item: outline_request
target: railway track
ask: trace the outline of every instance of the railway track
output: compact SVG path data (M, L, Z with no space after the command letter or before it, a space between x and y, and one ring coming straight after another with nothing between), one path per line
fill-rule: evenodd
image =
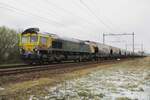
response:
M70 67L77 67L85 65L94 64L99 63L97 62L82 62L78 63L66 63L58 64L44 65L34 66L30 66L26 67L28 66L22 66L24 67L19 66L12 68L4 68L0 69L0 78L2 76L6 76L15 74L19 74L31 72L39 71L48 70L52 70L65 68Z
M99 61L98 63L98 61L82 62L76 63L72 62L66 63L57 64L45 65L38 65L34 66L36 65L30 66L25 65L23 66L19 66L12 68L13 67L9 68L1 68L0 71L0 77L3 76L5 76L17 74L21 74L26 73L39 71L50 70L61 69L66 68L79 67L87 65L102 64L104 64L106 62L108 64L113 62L114 63L118 61L116 60L102 60L104 61Z

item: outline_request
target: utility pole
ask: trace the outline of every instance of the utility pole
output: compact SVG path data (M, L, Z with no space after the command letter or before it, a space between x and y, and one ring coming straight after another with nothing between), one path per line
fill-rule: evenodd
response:
M105 34L103 32L103 44L105 44Z
M143 42L141 45L141 54L143 57L144 52L143 47Z
M134 31L133 33L133 54L134 52Z
M125 44L125 49L127 52L127 44Z

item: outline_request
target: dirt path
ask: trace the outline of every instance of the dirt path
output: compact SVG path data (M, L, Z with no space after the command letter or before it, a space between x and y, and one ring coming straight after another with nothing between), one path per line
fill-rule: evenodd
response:
M112 64L96 65L90 66L87 68L78 69L74 70L70 69L64 70L61 72L56 70L52 72L38 72L34 77L36 78L33 78L32 74L28 74L31 75L33 80L29 80L30 76L26 75L23 75L27 77L22 77L22 75L14 76L4 77L0 81L2 85L0 87L0 92L1 98L9 99L28 100L28 99L33 100L39 99L50 100L54 100L58 99L62 100L66 99L71 100L90 100L88 99L95 100L103 99L106 100L128 100L133 99L146 100L150 100L150 57L139 59L138 59L121 62L116 63ZM9 85L7 82L10 78L14 84L10 83ZM21 79L24 81L20 81L20 77L23 78L28 78L26 79ZM17 82L17 81L17 76L19 80L19 82ZM7 83L6 85L3 83Z

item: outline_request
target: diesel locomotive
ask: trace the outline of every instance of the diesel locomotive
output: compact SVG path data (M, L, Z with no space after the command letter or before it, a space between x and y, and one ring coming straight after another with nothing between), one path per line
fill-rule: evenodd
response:
M74 61L78 62L83 61L98 60L103 59L123 57L132 56L138 56L138 54L137 53L133 53L129 51L123 50L119 48L114 47L91 41L86 41L70 38L64 38L59 36L55 34L50 33L46 33L40 32L38 28L31 28L27 29L23 32L19 34L19 38L20 42L19 41L20 52L22 59L26 62L31 64L36 63L43 63L47 62L50 63L55 62L70 61Z

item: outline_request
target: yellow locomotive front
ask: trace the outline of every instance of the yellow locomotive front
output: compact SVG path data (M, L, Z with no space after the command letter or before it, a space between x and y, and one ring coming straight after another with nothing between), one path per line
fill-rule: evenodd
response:
M20 48L20 52L23 59L24 60L28 61L32 63L34 61L39 60L41 56L40 53L41 52L47 52L49 47L51 46L52 42L52 41L51 37L47 34L42 34L38 32L40 31L36 28L32 28L25 30L23 33L19 34L20 40L19 46Z

